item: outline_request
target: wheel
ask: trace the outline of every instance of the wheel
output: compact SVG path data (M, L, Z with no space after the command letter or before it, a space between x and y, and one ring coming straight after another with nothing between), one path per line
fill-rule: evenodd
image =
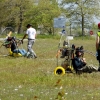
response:
M54 73L56 75L64 75L65 73L65 69L63 67L59 66L55 68Z

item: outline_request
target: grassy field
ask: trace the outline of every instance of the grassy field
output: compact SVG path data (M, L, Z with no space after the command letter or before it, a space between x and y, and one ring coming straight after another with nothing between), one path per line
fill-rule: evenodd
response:
M96 73L76 75L75 73L67 73L63 76L58 76L54 75L54 70L57 66L57 60L55 56L57 52L58 48L59 39L37 39L33 47L34 50L37 54L38 59L28 59L24 57L16 57L18 58L8 56L6 57L0 56L0 100L99 100L100 98L100 73L98 72ZM76 44L74 45L79 46L83 45L85 50L86 50L89 52L93 52L94 55L95 55L95 39L75 39L70 41L70 44ZM96 67L98 67L98 63L95 57L95 56L94 56L88 53L85 53L84 57L86 58L87 64L92 65ZM27 47L27 42L26 40L22 46L25 50ZM61 63L61 58L59 58L59 66Z

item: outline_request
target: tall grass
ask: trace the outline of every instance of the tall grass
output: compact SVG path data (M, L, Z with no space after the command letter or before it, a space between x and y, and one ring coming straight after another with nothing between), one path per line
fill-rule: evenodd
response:
M100 96L100 76L99 72L96 73L76 75L75 73L67 73L63 76L58 76L54 75L54 70L57 66L57 60L55 56L57 52L58 49L59 39L52 39L48 38L50 39L37 39L33 47L34 50L37 54L38 59L28 59L24 57L16 57L18 58L12 57L8 57L10 56L4 57L0 56L0 100L99 100ZM75 39L70 41L70 44L76 44L74 45L79 46L83 45L85 49L95 54L95 39L84 39L86 40L79 39ZM94 66L98 67L98 63L95 57L95 56L92 55L88 53L85 53L84 57L86 58L87 62L87 64L91 64ZM27 50L27 41L24 41L24 44L21 46ZM59 65L61 64L60 61L63 59L59 58Z

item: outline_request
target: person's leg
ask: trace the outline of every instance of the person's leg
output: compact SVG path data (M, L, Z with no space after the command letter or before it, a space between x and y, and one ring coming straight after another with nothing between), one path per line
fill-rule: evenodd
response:
M36 57L36 53L33 51L32 47L34 43L34 40L28 40L28 44L27 49L28 47L28 53L26 54Z
M18 49L18 52L24 56L25 56L27 52L23 49Z
M24 54L26 54L27 53L25 49L21 49Z
M92 66L86 66L88 65L84 66L85 67L81 68L82 72L88 73L97 72L98 71L97 68L96 68Z
M100 49L99 51L98 49L97 54L98 52L97 59L99 63L98 71L100 71Z
M14 53L19 53L19 50L18 49L14 49L13 52Z

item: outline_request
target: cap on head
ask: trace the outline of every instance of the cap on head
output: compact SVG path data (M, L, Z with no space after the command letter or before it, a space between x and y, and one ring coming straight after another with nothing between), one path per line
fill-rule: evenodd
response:
M98 23L98 28L100 28L100 23Z
M27 24L26 28L27 26L27 28L33 26L31 24Z

